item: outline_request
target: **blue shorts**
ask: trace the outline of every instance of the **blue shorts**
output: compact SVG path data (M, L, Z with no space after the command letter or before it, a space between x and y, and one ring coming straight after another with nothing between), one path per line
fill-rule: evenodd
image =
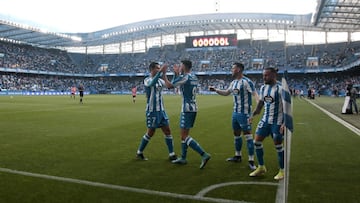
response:
M261 120L260 120L257 126L256 133L256 135L263 136L261 137L266 137L269 135L271 135L273 140L276 141L281 141L283 140L283 136L280 132L280 129L281 125L275 124L268 124L268 123Z
M249 122L249 116L250 115L241 113L233 112L232 115L232 127L234 131L239 130L241 130L245 132L250 131L251 131L251 126Z
M156 112L147 112L146 114L146 118L147 128L153 129L158 128L160 128L164 126L169 126L169 120L167 115L165 111L158 111Z
M193 127L194 125L197 113L198 112L181 112L180 121L180 128L185 129L189 129Z

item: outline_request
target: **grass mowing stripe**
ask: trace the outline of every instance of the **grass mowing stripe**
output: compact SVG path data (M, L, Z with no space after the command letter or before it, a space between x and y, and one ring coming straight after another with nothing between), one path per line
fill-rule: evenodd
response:
M65 110L71 110L78 109L78 107L68 107L56 108L52 107L50 108L44 109L46 108L38 109L27 110L25 111L23 110L19 111L3 112L1 113L2 115L7 114L25 113L29 113L44 112L51 112L51 111L55 112Z

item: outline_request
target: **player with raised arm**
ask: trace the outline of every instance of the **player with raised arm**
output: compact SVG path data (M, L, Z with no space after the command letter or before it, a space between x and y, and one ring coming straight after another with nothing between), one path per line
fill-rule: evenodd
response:
M192 62L188 60L182 60L180 66L174 65L173 69L175 74L171 82L168 79L166 75L167 68L163 68L163 76L165 81L171 88L180 87L182 98L182 103L180 119L181 143L181 157L171 162L177 164L186 164L187 151L188 147L192 148L195 151L201 156L201 160L200 169L203 169L211 157L207 152L205 152L198 142L190 136L190 129L194 126L195 120L197 113L198 108L196 99L196 95L198 86L198 80L195 74L191 73Z
M158 62L153 62L149 64L150 75L144 79L144 83L147 101L146 108L146 118L147 130L146 134L142 138L140 144L137 151L136 157L141 160L147 160L147 158L143 156L143 152L150 140L153 136L157 128L161 128L164 134L165 142L167 146L170 160L176 160L177 157L174 151L173 142L173 137L172 137L167 113L166 113L163 101L162 91L166 84L163 79L161 79L163 73Z
M249 78L243 76L244 66L242 63L235 62L232 66L232 72L233 80L230 84L228 88L224 90L217 89L213 86L209 86L209 90L215 92L220 95L224 96L233 95L233 105L232 122L232 126L234 138L235 152L235 156L228 158L227 161L234 162L242 162L242 152L241 154L243 140L241 132L245 137L247 145L248 155L248 161L250 169L255 170L256 168L254 161L254 145L251 124L249 120L250 115L252 115L252 97L253 95L258 103L259 98L253 83Z
M259 101L256 108L253 113L253 117L254 116L260 113L263 107L265 108L262 117L259 122L257 126L255 138L255 146L256 154L259 165L256 170L248 175L252 177L260 176L264 175L267 171L265 165L263 155L264 157L263 141L267 136L271 135L277 152L278 161L279 165L279 172L274 177L275 180L280 180L284 178L284 154L283 143L284 121L283 111L282 96L282 88L281 84L277 80L277 69L273 68L265 68L263 71L263 76L264 84L261 86L259 96Z

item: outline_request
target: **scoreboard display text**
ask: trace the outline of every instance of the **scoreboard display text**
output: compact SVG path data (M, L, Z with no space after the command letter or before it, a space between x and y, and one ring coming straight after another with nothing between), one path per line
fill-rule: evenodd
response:
M186 37L186 48L203 48L218 47L222 47L237 46L237 38L236 34L231 34L227 35L219 35L199 36L194 36Z

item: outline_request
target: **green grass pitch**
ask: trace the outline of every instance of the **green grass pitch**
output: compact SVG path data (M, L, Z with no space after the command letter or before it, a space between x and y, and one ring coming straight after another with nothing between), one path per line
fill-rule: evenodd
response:
M271 185L259 185L263 183L278 183L272 179L278 169L275 149L269 137L264 143L265 160L268 171L263 178L250 178L247 163L247 152L243 144L243 163L226 163L225 158L234 155L233 138L231 126L232 98L215 95L198 95L199 110L196 122L190 134L213 156L204 170L199 170L200 156L189 148L187 165L174 165L169 162L166 146L160 128L151 140L144 153L150 159L146 161L135 160L135 155L139 142L146 130L145 121L145 95L137 95L136 104L132 103L132 95L85 95L83 104L79 104L78 96L75 101L67 96L0 96L0 168L106 184L176 194L180 196L171 196L122 190L11 173L0 171L0 202L105 202L210 202L205 200L187 199L180 195L194 196L203 189L212 185L231 182L255 183L259 184L235 184L217 188L206 193L205 197L250 202L275 202L277 186ZM360 137L326 115L303 99L293 99L294 126L295 130L292 139L288 202L360 202L359 193L360 189L359 156ZM176 153L180 154L179 124L180 96L170 95L165 97L165 104L170 120ZM314 101L336 114L341 110L343 98L320 97ZM339 115L359 127L359 115ZM254 121L253 130L254 132L259 116Z

